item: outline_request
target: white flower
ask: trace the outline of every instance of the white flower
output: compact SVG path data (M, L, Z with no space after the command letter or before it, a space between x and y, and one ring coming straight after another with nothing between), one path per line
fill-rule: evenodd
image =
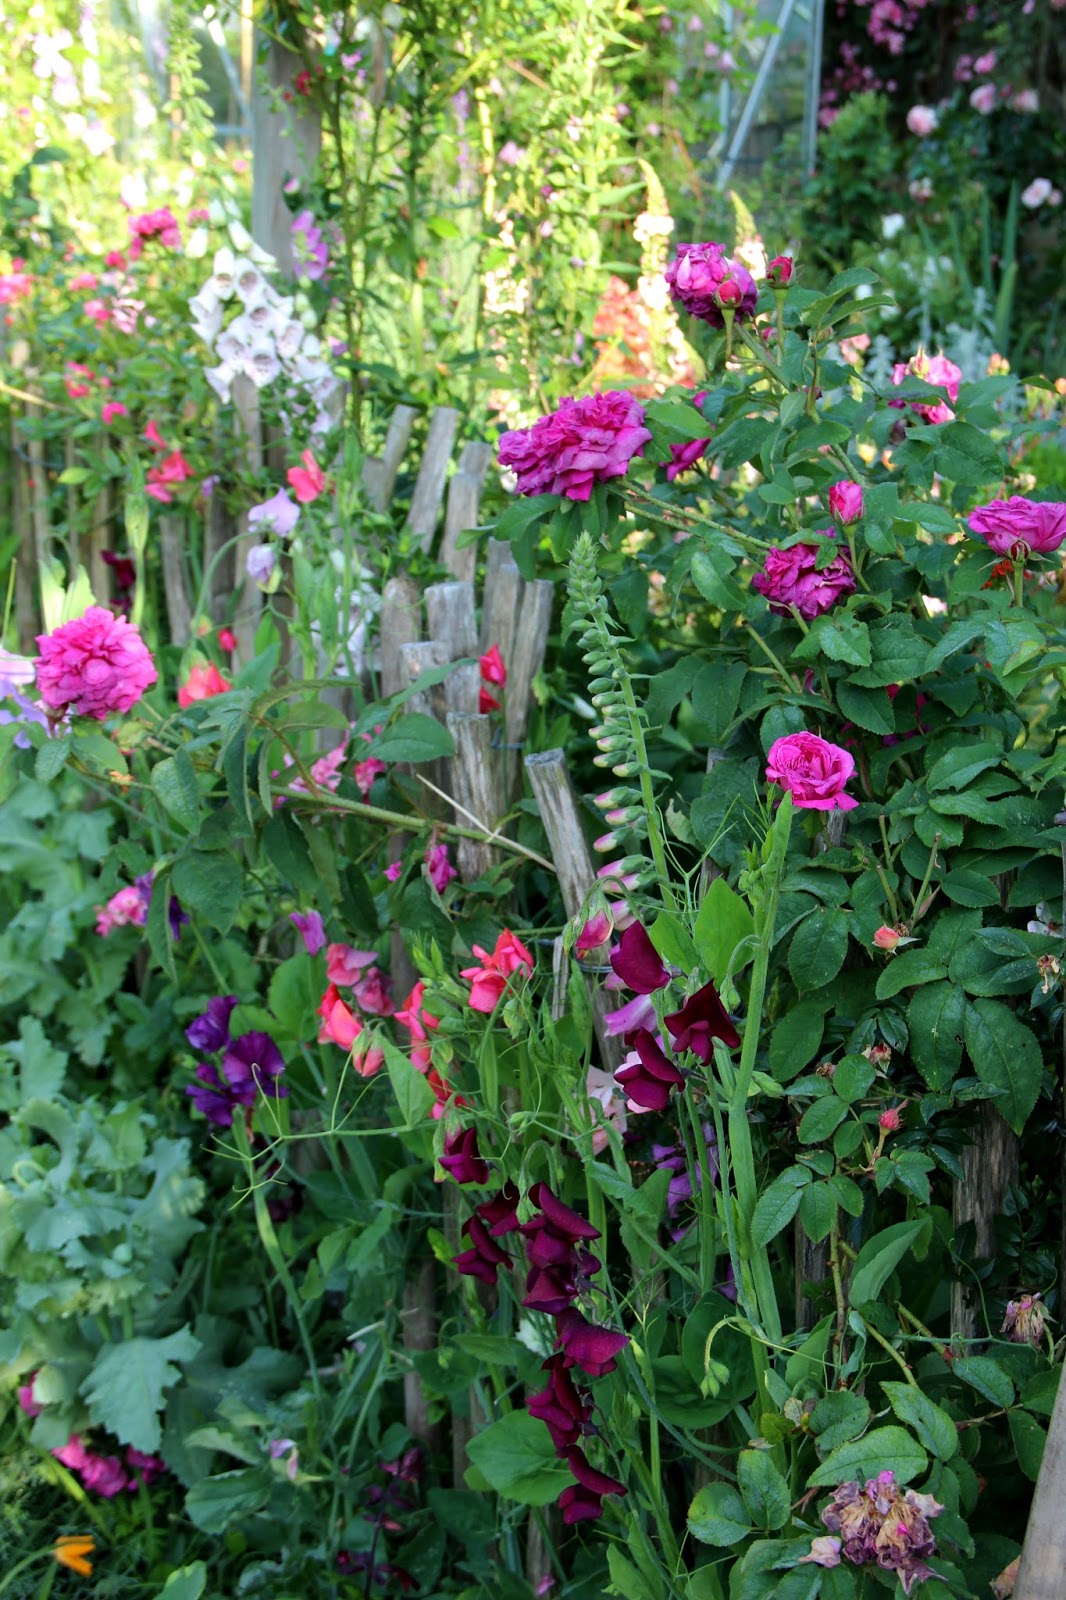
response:
M245 364L245 370L257 388L261 389L273 381L281 369L272 340L262 340L255 343L249 348Z
M298 321L289 321L275 333L278 355L285 361L291 361L298 354L304 334L304 329Z
M246 328L237 326L244 320L239 318L218 336L215 349L220 360L242 371L248 352L248 341Z
M1044 177L1037 177L1021 192L1020 199L1022 204L1030 209L1037 209L1050 200L1053 192L1053 186L1050 180Z
M232 251L224 247L216 252L213 264L213 274L208 286L220 300L227 300L232 297L234 290L233 276L235 263Z
M241 223L235 218L231 218L228 225L229 236L235 250L243 256L248 254L252 247L253 243L251 236Z
M138 173L126 173L121 180L119 190L120 198L125 206L132 211L142 211L146 208L148 197L147 188L144 178Z
M882 217L882 232L884 239L891 241L905 227L906 219L902 213L891 213Z
M246 305L258 303L263 299L266 287L265 281L259 270L249 259L241 257L235 262L233 270L234 285L237 295Z
M190 259L200 259L205 256L209 241L208 230L202 226L197 226L188 236L185 246L185 255Z
M253 332L262 338L274 335L277 329L277 319L275 311L269 304L262 302L249 308L245 314L245 319Z
M208 284L198 295L189 300L188 304L193 316L194 331L211 347L221 328L222 322L222 314L220 302Z
M205 376L210 386L223 403L230 403L232 383L236 374L233 367L227 363L223 363L217 367L205 369Z

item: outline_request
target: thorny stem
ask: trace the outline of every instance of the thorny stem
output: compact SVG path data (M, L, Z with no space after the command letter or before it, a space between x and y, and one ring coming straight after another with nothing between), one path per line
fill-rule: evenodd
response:
M756 628L752 627L748 633L767 657L789 691L795 693L800 692L800 686L788 672L771 648Z
M840 1259L840 1244L839 1211L835 1207L830 1236L829 1262L833 1282L836 1311L836 1320L833 1337L834 1365L839 1375L846 1359L846 1348L845 1341L847 1310Z
M871 1335L874 1339L899 1366L908 1384L916 1388L920 1387L911 1369L901 1354L895 1348L876 1328L873 1324L863 1319L866 1332Z

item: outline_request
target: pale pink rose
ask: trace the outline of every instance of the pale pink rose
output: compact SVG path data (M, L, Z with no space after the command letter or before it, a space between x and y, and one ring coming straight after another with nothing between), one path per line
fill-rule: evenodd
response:
M520 495L557 494L576 501L588 501L593 485L624 475L632 458L640 453L652 436L644 424L644 408L629 394L618 390L592 394L578 400L562 399L558 410L527 428L505 433L500 440L498 456L501 466L513 468L517 476L517 491Z
M987 75L994 71L997 63L997 54L995 50L991 50L974 59L973 70L979 75Z
M823 811L852 809L859 803L845 792L845 785L855 771L855 762L849 752L811 733L805 731L781 737L772 744L768 753L766 775L769 782L791 792L794 805L798 808Z
M1043 177L1037 177L1021 192L1020 199L1022 204L1030 209L1037 209L1050 200L1053 190L1051 181Z
M766 598L773 612L787 616L794 605L804 620L809 621L831 609L843 597L853 592L856 586L848 552L844 549L826 566L819 571L815 566L820 547L802 542L785 549L771 547L766 554L764 569L752 578L752 587Z
M69 711L101 721L111 714L128 712L158 678L153 659L135 626L101 606L90 606L82 616L63 624L51 633L38 636L37 684L43 704L59 714Z
M937 128L940 121L934 108L922 105L915 105L910 108L906 117L906 124L909 131L917 137L929 137Z
M932 385L944 387L951 405L941 402L934 404L918 401L909 402L911 407L928 424L941 424L955 420L952 405L956 402L962 377L961 370L941 353L931 358L920 348L907 364L898 363L894 366L892 380L894 386L899 387L908 376L917 376ZM889 405L898 408L905 408L906 402L890 400Z
M997 102L997 91L995 85L991 83L984 83L974 89L970 96L970 106L983 115L988 115L995 109Z
M1018 91L1010 100L1011 109L1018 113L1029 114L1036 114L1040 109L1039 93L1034 89L1029 88Z

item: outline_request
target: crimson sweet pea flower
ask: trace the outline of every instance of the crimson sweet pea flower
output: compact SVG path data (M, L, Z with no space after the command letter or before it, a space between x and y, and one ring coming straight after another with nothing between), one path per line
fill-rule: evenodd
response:
M595 1378L608 1375L615 1370L617 1354L630 1342L627 1335L590 1322L576 1309L571 1308L559 1314L556 1320L557 1345L568 1366L577 1366L589 1376Z
M194 702L225 693L232 689L232 685L224 678L215 664L198 662L191 667L185 683L179 687L177 696L179 707L186 709Z
M488 1183L490 1175L489 1167L479 1152L476 1128L470 1127L465 1129L458 1129L446 1137L443 1152L438 1159L440 1166L452 1176L459 1185L473 1184L481 1186Z
M621 936L617 949L611 953L610 962L613 970L626 986L639 995L649 995L669 983L670 975L642 924L634 922Z
M729 1049L740 1045L740 1037L724 1008L713 983L709 982L688 998L682 1008L664 1019L678 1053L690 1049L705 1065L713 1060L713 1042L720 1039Z
M498 1193L477 1207L477 1215L485 1224L491 1236L496 1238L518 1229L517 1209L520 1199L520 1195L516 1185L508 1179Z
M598 1519L602 1514L602 1498L607 1495L626 1495L626 1485L591 1467L582 1450L575 1445L567 1449L566 1458L570 1470L578 1481L576 1486L569 1487L562 1492L558 1503L562 1511L564 1524L571 1525L577 1522Z
M510 1265L512 1259L490 1236L484 1224L478 1216L474 1214L464 1225L463 1234L470 1239L470 1248L453 1259L453 1264L460 1273L474 1276L489 1285L495 1284L498 1266Z
M479 662L482 679L486 682L501 687L506 685L507 679L507 671L498 644L493 644L490 649L479 657Z
M615 1073L616 1080L623 1087L628 1099L636 1106L646 1110L663 1111L668 1104L672 1090L683 1085L684 1077L674 1064L670 1062L652 1034L644 1027L624 1036L628 1048L636 1053L638 1061L625 1064Z
M472 951L482 964L461 971L461 976L470 980L472 985L469 1003L472 1009L487 1014L492 1013L507 987L507 980L523 967L532 975L533 958L523 944L508 930L504 930L498 937L494 951L490 953L475 944Z
M557 1454L563 1455L570 1446L577 1444L591 1420L592 1407L587 1397L583 1397L575 1385L571 1372L564 1364L564 1358L558 1354L548 1358L543 1364L543 1369L549 1373L547 1388L527 1398L527 1409L530 1414L543 1421L548 1428Z

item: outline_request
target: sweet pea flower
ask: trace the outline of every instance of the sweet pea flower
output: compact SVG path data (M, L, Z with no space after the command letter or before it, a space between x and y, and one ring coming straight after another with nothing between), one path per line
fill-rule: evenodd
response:
M308 955L315 956L326 946L326 939L322 917L315 909L307 913L295 912L290 913L289 919L296 927L301 935Z
M479 657L479 664L481 676L484 681L493 685L502 687L506 685L507 679L507 670L502 658L498 644L493 644L486 652Z
M326 489L326 479L311 450L305 450L301 457L302 466L288 469L287 480L294 492L297 500L301 505L313 503Z
M811 733L805 731L781 737L771 745L767 758L767 781L791 792L793 803L798 809L830 810L854 808L859 802L845 792L845 785L855 771L855 762L849 752Z
M581 1448L574 1444L565 1451L567 1465L578 1483L563 1490L558 1501L564 1525L598 1519L602 1514L602 1500L605 1495L620 1496L627 1494L625 1485L591 1466Z
M613 926L611 917L605 909L600 909L587 919L577 936L574 948L578 956L584 955L601 948L611 937Z
M625 1035L625 1043L631 1054L615 1074L616 1081L623 1089L631 1106L642 1110L665 1111L673 1089L683 1086L685 1080L678 1068L669 1060L651 1032L644 1027Z
M96 908L96 931L99 936L106 937L117 927L128 926L142 926L146 923L150 899L150 887L146 892L138 885L122 887L103 907Z
M250 508L248 512L248 525L250 531L272 532L278 539L285 539L291 534L300 516L300 509L282 488L271 498Z
M533 958L523 944L508 930L504 930L498 937L494 951L490 953L474 944L473 951L481 965L461 971L461 976L471 980L472 985L469 1000L471 1009L487 1014L492 1013L507 988L509 978L524 968L530 976L533 970Z
M635 921L622 935L617 948L611 953L610 964L615 973L628 988L638 995L649 995L669 983L670 975L644 927Z
M111 713L127 713L157 679L155 664L135 625L100 606L90 606L80 618L73 619L48 634L38 636L37 685L43 704L59 715L70 712L102 721Z
M278 573L276 547L268 543L254 545L248 550L246 558L246 570L249 577L261 588L271 593L276 586L274 580Z
M1033 553L1045 555L1056 552L1066 539L1066 503L1029 501L1026 497L1014 495L1007 500L995 500L974 510L967 521L970 531L982 538L993 552L1023 563Z
M103 404L101 411L101 418L104 424L108 426L119 417L124 417L129 415L127 408L123 403L115 401L108 401Z
M294 265L298 275L315 282L324 276L329 262L329 252L323 232L316 225L311 212L306 209L293 217L290 226L290 235Z
M425 1011L423 1005L426 984L420 980L414 986L400 1009L395 1012L395 1020L409 1031L412 1040L411 1061L416 1070L427 1073L431 1063L431 1051L429 1045L429 1034L439 1028L439 1019Z
M342 999L335 984L329 982L318 1009L318 1014L322 1020L318 1035L318 1042L332 1042L349 1051L364 1027L362 1022Z
M785 549L774 546L767 551L764 568L752 578L752 587L766 598L772 612L788 616L794 606L802 618L809 621L833 608L843 597L854 592L856 585L849 554L845 549L819 570L817 563L820 546L799 542ZM832 530L822 530L831 537Z
M427 849L425 859L429 879L438 894L442 894L449 883L459 875L450 862L447 846L443 844L431 845Z
M458 1129L446 1137L443 1152L438 1159L439 1164L460 1186L470 1184L482 1186L490 1181L490 1169L480 1154L475 1126L464 1129Z
M194 702L216 696L230 691L234 686L224 679L215 663L196 662L190 669L185 682L179 687L177 696L179 707L185 709Z
M238 996L216 996L209 1000L206 1010L185 1030L185 1036L194 1049L213 1055L221 1050L229 1040L229 1023L232 1012L239 1003Z
M346 944L338 943L329 945L327 949L327 978L331 984L352 987L360 981L366 969L373 967L378 958L376 951L360 951Z
M534 423L530 428L505 432L499 443L498 458L501 466L511 468L516 474L518 495L557 494L574 501L588 501L594 485L625 475L631 460L640 453L652 435L644 425L644 408L627 392L615 390L587 395L577 400L564 397L556 411Z
M671 1035L676 1053L691 1050L703 1063L708 1064L714 1059L714 1043L717 1039L731 1049L740 1045L740 1038L723 1005L714 984L709 982L693 993L678 1011L664 1017L664 1025Z
M828 497L831 511L843 525L848 525L861 519L864 509L864 500L862 486L850 480L841 480L830 487Z

